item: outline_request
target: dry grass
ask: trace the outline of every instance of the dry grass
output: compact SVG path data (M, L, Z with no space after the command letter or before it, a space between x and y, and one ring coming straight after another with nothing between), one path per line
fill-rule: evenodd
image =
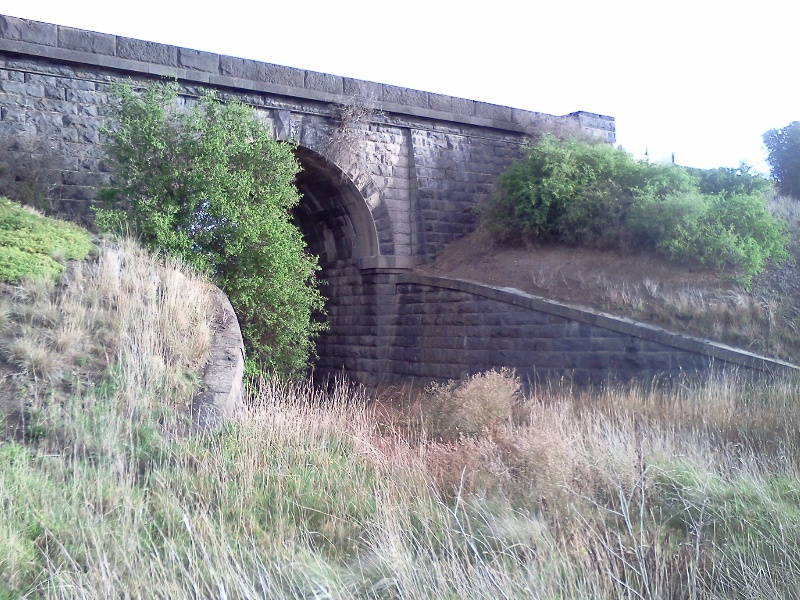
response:
M244 412L213 436L172 435L187 391L171 374L200 361L204 351L203 324L208 323L203 282L164 266L126 243L102 249L97 263L72 272L60 288L22 286L8 303L8 322L2 334L7 357L12 333L64 347L60 383L10 365L0 379L30 400L22 439L0 441L0 597L254 598L428 598L669 599L796 598L800 592L800 384L796 381L748 382L729 375L700 382L574 390L555 383L522 395L513 372L493 371L463 381L421 390L403 385L376 403L362 390L339 385L327 394L304 384L260 382ZM58 320L33 317L50 302L60 308Z
M4 297L2 327L0 331L0 367L7 376L6 383L0 390L5 403L19 404L19 396L27 397L30 410L40 410L43 397L55 395L49 401L57 401L79 389L86 389L98 384L125 390L124 404L129 407L164 403L166 397L184 409L190 402L197 385L196 373L205 361L210 340L209 316L212 309L209 284L191 275L174 262L164 263L151 257L131 241L104 243L95 262L72 264L57 287L45 279L27 280L9 289Z
M109 414L94 421L94 441L87 435L83 451L7 459L0 494L7 527L0 530L0 558L7 589L44 597L151 596L154 589L169 597L379 598L791 598L800 586L800 528L796 516L800 490L797 382L776 382L768 387L721 379L649 391L637 386L578 392L552 386L515 400L516 408L488 426L444 443L436 439L451 435L452 422L442 421L443 435L436 435L421 406L418 421L371 402L364 392L340 385L330 396L308 386L263 382L245 412L218 435L153 445ZM452 387L451 407L489 397L496 390L504 407L518 383L512 374L494 372ZM113 433L131 444L121 459L104 459L102 439ZM6 456L28 451L0 445Z
M661 285L657 279L646 277L640 283L610 284L601 278L592 283L604 291L603 308L623 311L634 317L656 322L667 327L690 332L694 335L718 340L756 352L800 363L800 332L796 323L800 312L796 294L800 286L797 260L800 256L800 209L796 200L775 195L768 204L770 211L785 220L791 233L790 251L793 257L786 265L771 267L755 280L751 290L734 287L730 289L715 289L687 286L677 288Z
M424 422L429 426L434 439L441 441L454 441L462 437L472 437L497 431L510 419L520 392L521 383L508 369L477 374L464 381L447 384L434 384L428 388L422 401Z

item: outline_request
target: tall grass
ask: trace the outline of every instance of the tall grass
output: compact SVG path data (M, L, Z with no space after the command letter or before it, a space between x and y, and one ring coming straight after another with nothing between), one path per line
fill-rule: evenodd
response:
M767 390L722 381L658 391L622 387L589 394L550 388L522 401L511 416L487 429L441 443L396 423L358 391L343 387L326 397L305 386L264 383L244 414L215 436L164 441L157 428L108 410L88 414L74 406L60 413L63 419L86 423L87 440L56 452L41 439L35 445L6 442L2 447L2 564L6 593L51 597L103 596L349 598L368 597L469 598L793 598L800 589L800 484L795 384L780 383Z
M524 393L510 371L489 372L449 386L401 390L377 398L343 383L326 394L307 385L264 381L250 396L247 409L214 435L192 438L180 425L187 384L170 374L175 365L196 365L204 346L201 323L204 282L176 276L153 261L128 285L114 284L102 294L99 273L127 273L135 256L112 247L102 253L97 266L56 289L26 284L8 304L5 335L55 329L67 323L86 334L71 356L107 361L102 370L65 357L58 376L46 377L21 364L6 362L5 380L26 403L23 425L0 441L0 597L263 598L795 598L800 594L800 385L791 381L749 383L730 375L699 383L617 387L578 391L555 384ZM173 298L198 305L193 318L174 314ZM81 303L66 303L69 294L82 295Z

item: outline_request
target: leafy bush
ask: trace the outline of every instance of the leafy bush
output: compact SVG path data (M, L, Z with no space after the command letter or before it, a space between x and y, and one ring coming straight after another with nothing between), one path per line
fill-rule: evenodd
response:
M79 260L87 256L92 246L88 232L70 223L44 217L5 198L0 198L0 280L15 284L27 277L45 277L55 282L65 266L57 261L66 259Z
M684 171L671 167L650 165L634 160L625 152L604 144L569 139L562 141L546 134L538 143L531 147L526 159L510 167L500 178L498 192L484 222L499 242L519 242L528 239L551 239L573 243L607 246L618 244L626 238L625 223L636 192L642 189L648 189L660 194L667 190L690 191L694 180Z
M787 238L784 224L767 211L762 194L770 182L741 170L720 169L706 172L667 165L654 165L635 160L625 152L603 144L574 140L561 141L547 135L531 148L525 160L512 166L500 177L495 195L484 212L482 224L499 243L519 243L534 240L550 240L583 245L651 248L676 259L692 260L709 267L730 267L742 271L741 280L746 285L769 259L779 261L788 257L786 250Z
M779 262L788 258L786 227L770 214L760 196L740 194L703 194L698 192L658 196L652 193L638 195L629 218L630 228L646 239L655 240L657 250L677 260L692 260L712 268L737 267L743 271L740 281L747 287L752 276L760 272L768 258Z
M313 339L325 326L314 319L324 306L314 277L318 261L307 253L300 231L292 224L289 211L300 199L293 182L299 168L291 145L271 140L267 127L256 118L252 109L238 102L219 103L209 91L183 109L176 85L150 85L137 93L128 85L116 86L115 126L107 131L109 152L116 165L112 186L102 196L114 205L113 211L98 211L98 224L119 228L124 224L150 248L161 249L214 276L235 307L249 351L248 370L252 376L261 368L289 375L301 373L313 352Z
M768 161L771 166L771 173L781 193L800 200L800 121L796 121L782 128L772 129L766 132L763 137L764 143L768 149Z
M756 195L769 192L772 187L771 181L758 173L751 173L749 167L743 163L737 168L727 168L707 169L685 168L697 181L699 189L703 194L718 194L722 193L735 194Z

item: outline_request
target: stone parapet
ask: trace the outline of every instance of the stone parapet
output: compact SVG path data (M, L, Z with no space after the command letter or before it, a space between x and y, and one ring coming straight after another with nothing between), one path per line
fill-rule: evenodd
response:
M541 114L509 107L335 75L271 64L108 34L89 31L8 16L0 15L0 51L52 59L76 64L89 65L142 75L175 78L188 82L277 94L323 102L344 103L355 95L365 98L378 110L417 117L525 132L521 123L537 118ZM587 119L585 126L593 128Z

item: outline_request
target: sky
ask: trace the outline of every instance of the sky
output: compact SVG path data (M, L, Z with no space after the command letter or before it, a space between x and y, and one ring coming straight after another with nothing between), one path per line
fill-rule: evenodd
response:
M581 110L609 115L616 118L617 144L640 158L647 152L651 160L669 160L674 152L676 163L699 168L736 167L743 161L760 172L769 172L761 137L764 132L800 120L800 72L796 30L800 17L800 4L781 0L750 2L707 0L673 0L669 3L644 0L495 0L487 1L404 0L393 2L358 0L292 0L251 2L236 0L207 4L169 0L125 2L86 0L0 0L0 14L9 15L406 87L559 115Z

